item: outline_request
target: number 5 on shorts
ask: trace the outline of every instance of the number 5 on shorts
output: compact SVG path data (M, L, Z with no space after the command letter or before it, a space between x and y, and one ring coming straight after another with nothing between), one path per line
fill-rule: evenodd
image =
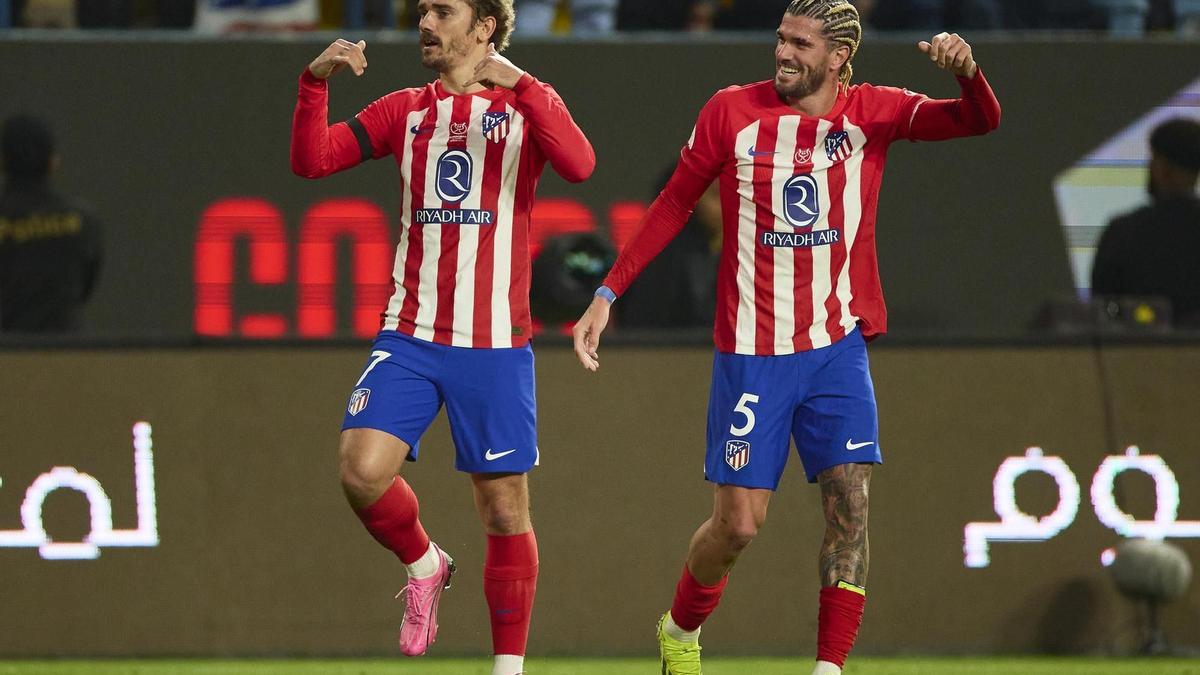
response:
M392 354L388 352L380 350L372 351L372 360L368 365L358 380L355 384L355 388L359 386L370 372L382 361L390 357Z
M745 416L746 422L744 426L738 427L731 424L729 430L732 435L740 437L748 434L753 430L756 421L754 412L747 404L759 402L759 396L744 392L734 409L734 412L739 413Z

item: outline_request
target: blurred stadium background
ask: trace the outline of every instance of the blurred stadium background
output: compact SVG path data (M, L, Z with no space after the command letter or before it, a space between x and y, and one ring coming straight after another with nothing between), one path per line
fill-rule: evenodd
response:
M0 0L0 118L26 111L50 121L63 159L55 187L86 202L104 224L103 267L77 330L56 334L0 333L0 673L486 673L487 625L478 573L484 549L464 479L454 473L445 419L432 428L421 465L405 474L422 498L422 517L464 569L443 604L437 656L422 664L392 662L400 570L362 531L340 496L333 459L340 411L385 297L398 223L395 167L384 161L313 184L290 174L286 153L298 73L334 36L368 40L369 74L333 82L330 119L344 119L384 92L429 81L416 56L411 3L403 0ZM894 146L880 199L878 244L892 332L871 346L886 462L873 486L871 601L849 673L1200 673L1200 592L1194 583L1156 612L1167 642L1148 643L1146 605L1119 593L1106 566L1124 540L1162 536L1194 561L1200 554L1200 332L1176 325L1155 297L1117 306L1092 301L1087 287L1093 249L1108 219L1145 202L1147 133L1166 116L1200 117L1200 3L1186 0L874 0L860 4L870 27L855 63L856 79L954 97L955 83L920 57L915 40L947 27L967 36L1005 109L996 134L930 147ZM590 294L597 263L624 244L686 138L699 108L717 88L768 77L772 34L785 0L627 1L598 7L516 0L540 25L520 25L509 57L558 89L598 152L593 179L573 187L547 171L533 216L540 262L539 410L543 465L531 477L543 564L529 662L540 673L654 672L652 622L667 603L687 535L710 506L700 471L712 344L703 322L618 322L606 342L605 370L591 377L576 365L560 323ZM821 531L816 495L793 465L773 503L771 518L704 634L712 674L798 672L810 660L816 625L814 555ZM114 532L96 548L79 543L109 522ZM616 550L637 550L637 565L618 564ZM70 480L66 466L95 478L85 486ZM1146 648L1176 657L1134 661ZM57 544L38 547L38 526Z

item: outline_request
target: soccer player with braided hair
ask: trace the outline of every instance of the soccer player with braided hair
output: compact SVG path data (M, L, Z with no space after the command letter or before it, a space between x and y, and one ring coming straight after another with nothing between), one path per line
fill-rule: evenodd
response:
M962 93L959 99L935 100L903 89L851 83L853 59L862 35L857 10L846 0L792 0L786 7L777 34L773 79L718 91L702 109L673 176L648 211L635 238L626 245L593 302L573 329L576 354L586 369L597 370L599 338L608 321L610 305L681 229L702 192L716 178L721 193L724 235L718 273L714 363L708 417L705 478L714 484L714 511L693 535L670 610L658 622L663 675L700 674L699 627L717 606L733 565L764 524L770 497L778 485L793 439L809 483L819 483L826 527L818 558L819 594L816 675L838 674L855 641L866 600L868 488L873 466L882 462L875 398L867 360L867 342L886 332L886 317L875 249L876 207L888 145L897 140L929 141L984 134L999 126L1000 108L967 43L956 34L942 33L917 46L935 65L955 75Z

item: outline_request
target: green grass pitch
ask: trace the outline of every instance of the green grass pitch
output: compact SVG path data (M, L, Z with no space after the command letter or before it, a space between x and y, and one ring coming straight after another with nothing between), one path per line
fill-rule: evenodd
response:
M408 675L490 675L489 659L449 659L431 658L416 660L113 660L0 661L0 675ZM969 658L852 658L844 675L1200 675L1200 659ZM531 675L656 675L659 671L657 660L650 659L598 659L532 658L526 663ZM813 661L796 659L714 659L705 660L705 675L808 675Z

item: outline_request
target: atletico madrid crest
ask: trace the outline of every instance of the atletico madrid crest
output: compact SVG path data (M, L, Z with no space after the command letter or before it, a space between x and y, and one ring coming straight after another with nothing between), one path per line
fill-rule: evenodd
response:
M371 390L367 388L361 388L353 391L350 397L347 409L348 413L352 416L356 416L360 412L367 407Z
M482 130L484 135L492 142L499 142L507 136L509 129L509 114L506 112L484 112L482 120Z
M735 471L739 470L749 463L750 442L742 440L729 440L726 445L725 454L725 462Z
M853 150L853 146L849 137L849 134L845 131L838 131L829 133L825 140L825 149L828 160L835 162L843 161L849 158Z

